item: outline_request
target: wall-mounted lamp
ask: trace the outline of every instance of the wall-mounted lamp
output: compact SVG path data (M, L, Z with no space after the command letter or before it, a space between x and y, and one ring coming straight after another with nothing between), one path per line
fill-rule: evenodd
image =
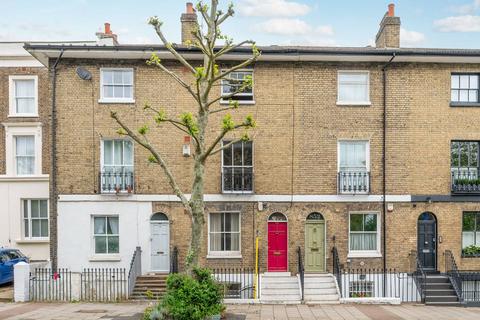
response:
M183 150L183 156L185 157L189 157L191 154L190 144L191 138L190 136L184 136L184 142L182 150Z

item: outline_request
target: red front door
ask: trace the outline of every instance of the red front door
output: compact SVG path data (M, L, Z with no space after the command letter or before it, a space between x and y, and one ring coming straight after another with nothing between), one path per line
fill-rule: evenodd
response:
M287 222L268 222L268 271L287 271Z

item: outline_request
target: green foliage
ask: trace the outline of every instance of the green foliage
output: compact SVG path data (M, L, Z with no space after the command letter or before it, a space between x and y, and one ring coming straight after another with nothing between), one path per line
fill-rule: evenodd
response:
M234 129L235 125L235 124L230 114L226 114L222 120L222 129L226 131L230 131Z
M195 67L195 76L197 80L201 79L205 77L205 68L203 67Z
M120 129L117 129L116 133L119 135L126 135L128 134L126 130L122 128L118 128Z
M462 179L456 179L455 182L458 185L467 185L476 186L480 185L480 179L468 179L464 178Z
M181 115L181 121L187 128L189 132L192 136L195 136L198 132L198 126L195 119L194 118L193 114L189 112L187 112L182 114Z
M149 131L149 127L146 125L144 125L138 129L138 133L141 135L146 135L148 132Z
M150 163L154 163L154 164L158 163L158 162L155 156L154 155L150 155L148 158L148 162Z
M153 16L149 18L147 22L151 25L155 27L161 27L163 23L159 20L158 16Z
M161 59L154 53L152 53L149 59L149 60L146 61L146 64L150 66L155 65L157 66L161 64ZM146 103L145 108L147 108L147 104Z
M145 293L147 299L149 300L153 300L155 298L153 292L151 290L147 290Z
M167 120L167 116L165 111L163 110L161 110L157 112L154 117L154 121L158 124Z
M255 128L256 126L256 122L253 117L252 115L247 115L246 119L245 117L244 125L248 128Z
M178 320L203 320L207 317L220 314L224 309L222 302L223 296L221 287L212 277L210 270L206 269L194 268L191 276L184 274L173 274L168 277L167 282L167 292L159 306L167 318Z
M463 252L462 252L464 256L473 255L480 255L480 246L471 245L463 249Z

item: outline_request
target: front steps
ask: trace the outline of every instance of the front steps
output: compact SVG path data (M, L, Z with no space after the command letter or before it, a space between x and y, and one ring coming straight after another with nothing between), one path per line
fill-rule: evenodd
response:
M305 274L304 281L304 300L306 304L339 304L339 295L337 289L336 280L332 274L322 273L324 274Z
M461 306L455 291L448 277L444 275L436 274L426 274L425 301L425 305L448 306Z
M291 276L291 272L267 272L262 275L261 282L261 291L260 302L266 304L297 304L301 303L301 293L299 280L297 276Z
M150 274L137 277L134 289L130 299L137 300L149 300L154 299L158 300L165 294L166 288L166 279L168 276L168 274Z

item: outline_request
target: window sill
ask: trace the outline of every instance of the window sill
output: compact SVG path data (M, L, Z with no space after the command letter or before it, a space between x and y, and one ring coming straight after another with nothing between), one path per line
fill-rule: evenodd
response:
M254 194L254 193L253 189L252 191L234 191L222 190L222 194L237 194L241 195L244 194Z
M9 113L8 118L37 118L40 116L37 114L10 114Z
M450 102L450 107L480 107L480 102Z
M105 104L134 104L135 102L135 100L133 99L100 99L99 98L98 103Z
M37 175L21 176L1 175L0 176L0 181L8 182L9 181L17 182L20 181L49 181L49 175Z
M250 100L244 101L234 100L232 101L237 101L239 105L254 105L256 103L255 100ZM230 102L227 100L220 100L220 104L223 105L228 105Z
M363 252L349 252L347 256L347 258L381 258L382 256L383 255L379 252L373 252L365 251Z
M122 191L118 192L112 191L102 191L101 190L100 195L111 196L129 196L134 195L134 192Z
M206 258L209 259L241 259L243 258L241 254L234 254L230 255L222 254L208 254Z
M337 106L352 106L359 107L364 106L366 107L371 106L371 102L346 102L338 101L336 102Z
M18 244L47 244L50 242L49 238L41 238L37 239L20 239L14 241Z
M94 262L117 262L121 261L121 257L118 255L94 255L89 258L89 261Z

